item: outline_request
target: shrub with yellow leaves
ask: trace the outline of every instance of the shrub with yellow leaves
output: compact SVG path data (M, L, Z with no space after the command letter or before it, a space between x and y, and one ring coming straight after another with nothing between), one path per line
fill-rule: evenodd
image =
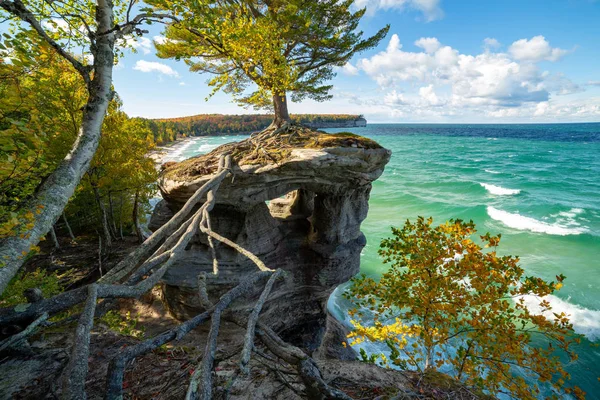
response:
M586 394L578 388L565 386L570 375L564 369L560 355L565 353L572 361L577 358L571 347L581 339L574 332L567 315L563 313L548 314L552 307L544 298L562 287L564 276L556 276L556 282L547 282L537 277L525 276L517 257L497 255L501 236L480 235L481 245L472 240L476 233L475 223L455 220L433 227L433 220L419 217L415 223L407 221L402 229L392 228L393 237L382 241L379 253L391 267L378 281L363 275L353 280L353 285L344 295L356 305L350 312L354 329L349 336L352 346L368 341L386 344L391 353L380 358L379 365L415 370L422 373L435 370L449 373L467 386L496 395L504 393L514 398L531 400L546 396L556 398L557 394L570 393L580 400ZM524 295L540 298L540 308L545 315L554 315L551 319L531 312L525 305ZM374 363L377 356L368 355L362 350L361 359ZM542 338L546 346L532 346L533 338ZM363 326L365 320L373 319L373 326Z

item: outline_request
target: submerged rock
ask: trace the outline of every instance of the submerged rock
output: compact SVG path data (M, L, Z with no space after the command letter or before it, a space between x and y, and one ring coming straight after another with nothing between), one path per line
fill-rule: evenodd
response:
M284 149L276 149L278 157L268 155L275 150L270 148L260 162L248 156L248 144L226 145L207 155L189 159L166 169L158 182L164 199L156 208L150 224L150 229L156 229L166 222L211 176L215 156L226 151L234 154L235 163L231 177L225 179L216 194L216 204L210 215L212 229L255 254L271 269L281 268L287 272L285 279L277 284L263 310L261 319L288 340L309 350L317 350L326 332L338 332L340 327L327 326L327 300L333 290L359 272L360 252L367 242L359 226L367 215L371 183L379 177L392 154L371 140L349 135L328 135L311 131L307 140L302 134L288 140ZM197 277L202 272L208 273L209 296L215 300L247 275L256 271L255 265L241 254L221 243L216 244L220 270L219 276L212 275L212 259L205 234L198 234L186 250L186 254L171 267L163 277L163 291L168 308L177 318L186 319L202 311L197 291ZM237 310L246 312L254 303L251 298L236 305ZM344 335L338 333L335 340L324 340L329 343L343 340ZM325 349L320 354L338 354L338 350Z

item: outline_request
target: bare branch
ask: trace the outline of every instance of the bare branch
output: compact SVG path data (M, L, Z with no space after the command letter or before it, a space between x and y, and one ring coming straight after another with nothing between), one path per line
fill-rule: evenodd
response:
M48 313L44 313L34 321L26 328L22 331L6 339L0 343L0 352L10 348L14 347L24 340L29 336L42 324L48 319Z
M83 312L80 317L79 323L77 327L70 359L62 375L63 394L62 398L77 400L86 398L85 387L85 383L88 370L88 360L90 339L90 335L94 320L94 316L98 294L98 289L97 285L93 284L88 287L88 298Z
M283 270L279 269L275 271L266 284L260 297L252 311L248 319L247 329L244 342L244 345L240 362L240 369L243 374L247 375L249 372L248 364L250 360L251 352L253 347L255 334L255 330L261 310L271 291L274 283L282 274Z

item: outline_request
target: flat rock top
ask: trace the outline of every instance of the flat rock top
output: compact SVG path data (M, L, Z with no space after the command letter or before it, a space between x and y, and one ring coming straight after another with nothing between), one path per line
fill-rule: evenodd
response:
M226 179L219 190L218 201L230 202L248 200L250 195L255 201L265 201L299 188L304 188L317 192L335 192L341 187L352 187L368 184L379 177L390 158L391 152L370 139L348 133L329 134L297 126L291 126L284 131L269 135L268 131L242 141L226 144L215 149L209 153L169 165L164 169L159 180L159 186L164 197L168 202L183 203L216 172L219 158L223 154L231 154L234 164L232 172L235 177L233 181Z

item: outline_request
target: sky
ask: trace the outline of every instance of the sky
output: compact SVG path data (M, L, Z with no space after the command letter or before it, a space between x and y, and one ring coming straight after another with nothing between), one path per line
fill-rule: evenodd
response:
M307 101L289 104L290 113L322 113L363 114L369 122L442 123L523 123L600 122L600 0L355 0L355 6L368 8L359 27L368 36L387 24L391 26L389 33L376 48L355 56L342 68L337 68L337 75L333 80L332 100L322 103ZM115 87L124 103L124 109L129 115L153 118L183 116L208 113L239 114L256 112L239 107L225 94L218 94L206 101L211 90L206 83L211 76L189 72L184 62L156 58L153 42L162 40L161 25L149 27L150 32L133 44L137 52L127 51L114 72Z

